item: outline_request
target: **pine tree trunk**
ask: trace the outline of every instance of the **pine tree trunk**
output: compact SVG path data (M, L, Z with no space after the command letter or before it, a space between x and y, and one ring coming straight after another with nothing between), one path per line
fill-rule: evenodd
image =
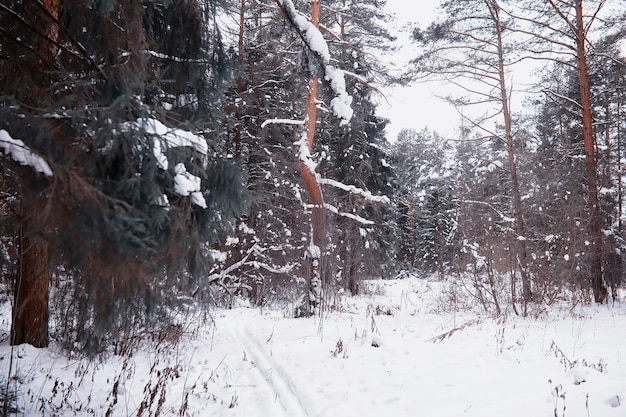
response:
M516 251L516 262L519 268L522 281L522 298L524 306L523 311L525 316L527 309L527 303L531 301L532 296L531 287L531 282L527 266L527 247L525 237L525 224L523 214L515 154L513 141L512 128L512 120L509 105L508 89L506 83L504 61L504 50L502 36L502 29L499 16L499 6L495 0L490 5L490 10L495 24L498 43L499 79L500 97L503 112L509 169L512 185L513 205L516 227L515 245Z
M355 271L356 267L356 262L354 251L350 244L344 252L344 271L347 275L347 283L348 289L353 297L359 294L359 285Z
M299 168L312 209L312 229L311 246L307 258L310 265L308 280L309 301L308 306L310 314L317 307L319 307L322 299L323 276L323 266L322 257L325 249L326 231L326 218L324 206L324 201L321 188L314 174L303 160L299 160ZM305 127L307 145L310 150L313 146L316 122L316 106L315 102L317 94L318 78L316 74L311 74L308 84L305 112ZM312 0L311 5L311 21L314 26L319 27L320 4L319 0Z
M601 303L605 302L607 297L607 290L603 278L602 270L603 240L602 219L599 207L597 180L597 165L593 132L593 122L591 104L591 96L585 46L586 38L586 33L583 20L582 0L577 0L576 5L576 31L577 61L581 100L583 133L584 143L588 201L589 207L589 236L592 244L590 260L591 287L596 302Z
M42 215L45 203L41 195L37 193L28 197L23 190L22 195L22 217L21 226L18 237L20 255L19 257L18 274L15 280L14 297L11 330L11 344L16 345L26 343L39 348L48 346L48 303L50 276L49 253L48 242L39 234L40 224L38 220ZM37 54L42 61L35 64L40 68L50 65L55 59L57 51L56 43L58 39L58 21L60 13L60 0L43 0L34 7L38 6L43 24L42 31L43 35L35 47ZM30 171L22 177L25 190L37 182L36 173Z
M239 76L236 82L236 91L235 116L236 121L235 130L235 156L238 161L241 161L242 144L241 136L243 119L242 111L243 101L242 97L244 85L243 77ZM240 8L239 23L238 50L238 58L239 64L243 69L244 61L244 46L245 24L245 7L246 0L241 0Z
M19 245L20 254L18 274L15 284L15 291L11 335L11 345L17 345L26 343L38 348L46 347L48 343L48 298L50 277L48 243L39 235L31 233L30 219L36 212L26 214L21 226L22 230L20 234Z
M616 137L617 147L617 159L618 195L618 213L617 217L618 225L618 231L617 235L622 237L622 224L623 202L623 196L621 176L622 176L622 170L621 129L621 103L622 97L618 97L616 120L618 120L617 127ZM621 85L618 91L623 92Z

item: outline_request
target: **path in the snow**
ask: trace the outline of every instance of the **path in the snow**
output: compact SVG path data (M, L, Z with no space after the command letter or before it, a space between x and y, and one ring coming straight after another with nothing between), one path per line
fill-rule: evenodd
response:
M274 393L275 399L279 402L283 412L286 417L311 417L317 414L313 412L311 403L305 397L302 393L298 391L289 375L285 371L273 358L271 353L268 349L247 327L244 326L236 329L236 337L245 353L258 372L259 376L267 385L270 391Z
M342 309L319 318L293 319L284 311L243 308L217 311L213 323L175 346L149 346L131 356L115 356L94 364L68 359L52 348L13 347L0 343L0 374L9 375L8 366L12 361L15 377L10 381L15 405L24 417L47 415L92 417L96 415L135 416L144 399L152 403L148 414L185 415L192 417L415 417L500 417L556 416L561 417L626 417L626 305L557 305L537 318L483 316L475 311L438 311L443 283L409 279L400 281L380 281L372 294L343 300ZM8 328L10 310L5 306L4 316L0 314L0 331Z
M447 417L493 417L505 413L511 416L536 416L560 415L567 408L567 417L626 417L623 400L626 396L626 373L623 358L625 320L623 308L585 307L576 315L555 313L541 319L509 317L504 320L477 316L472 313L431 313L422 302L429 299L421 281L384 284L400 294L357 299L342 312L327 314L321 323L319 318L301 319L286 318L276 311L260 313L251 309L237 309L223 312L222 319L231 340L231 352L244 350L243 377L253 381L255 389L239 390L239 406L229 411L231 416L312 417L350 416L375 417L386 415L405 417L416 415ZM565 397L554 398L554 389L557 385ZM607 364L603 373L591 367L599 364ZM560 355L555 356L555 345Z

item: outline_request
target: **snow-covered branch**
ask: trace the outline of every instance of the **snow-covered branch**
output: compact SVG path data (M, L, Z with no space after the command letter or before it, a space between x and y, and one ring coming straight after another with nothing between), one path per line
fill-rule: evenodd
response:
M367 79L360 75L350 71L343 70L344 76L344 77L347 76L352 78L356 80L362 84L370 88L371 88L380 94L381 94L381 96L385 97L384 93L375 85L369 82Z
M224 277L229 275L229 274L243 266L252 253L254 252L258 245L255 244L247 250L245 256L239 261L231 265L223 271L209 275L208 282L210 283Z
M331 87L336 95L330 102L330 106L334 114L341 119L340 125L344 125L348 123L352 117L353 111L351 107L352 101L352 97L347 93L345 84L344 71L327 64L324 68L325 70L325 79L330 82Z
M292 1L290 0L276 0L278 4L282 9L291 23L298 29L309 49L318 55L324 65L327 65L330 61L330 53L327 44L318 28L303 15L297 11Z
M123 130L127 130L140 129L148 135L156 136L153 145L153 153L160 168L166 171L169 167L169 161L166 155L167 149L181 147L189 147L194 149L202 155L207 155L208 151L208 146L204 138L193 133L185 130L167 127L157 119L149 118L141 118L133 122L128 122L121 126ZM190 196L193 203L198 206L205 209L208 207L201 188L201 179L197 176L191 174L183 163L178 163L174 168L174 192L181 196ZM168 205L167 199L165 196L157 203L161 205Z
M262 252L266 251L257 244L255 244L247 250L243 258L237 262L236 262L225 269L223 271L211 274L208 278L209 282L214 282L229 276L239 269L245 266L253 267L255 269L262 269L268 272L276 274L288 274L295 268L296 263L287 264L281 267L270 265L265 262L260 262L256 260L248 261L251 255L256 252Z
M268 119L264 121L261 125L262 130L263 129L269 124L278 124L299 125L304 125L304 121L302 120L284 119L274 118L272 119Z
M332 187L338 188L351 193L359 195L370 201L385 203L390 203L389 197L385 196L374 196L370 191L364 190L360 188L353 185L348 185L331 179L323 178L319 178L318 181L320 184L334 186Z
M285 13L287 17L300 33L303 40L309 49L316 54L324 71L324 77L330 84L335 96L331 101L330 106L336 116L341 119L340 125L348 124L354 112L351 107L352 101L352 97L347 93L345 84L344 71L329 65L330 61L330 54L327 43L318 28L303 15L296 10L292 0L275 0Z
M323 185L328 185L360 196L369 201L387 204L391 202L387 196L375 196L370 191L362 189L353 185L349 185L329 178L323 178L316 172L317 164L313 159L306 141L307 137L306 132L303 132L299 141L294 144L298 150L298 156L301 162L308 168L312 175L314 175L318 184Z
M161 148L163 142L168 148L185 147L190 147L194 149L202 155L207 155L208 150L208 146L205 139L191 132L180 129L175 129L167 127L157 119L149 118L141 118L133 122L128 122L121 128L128 131L134 127L143 130L146 134L157 136L160 140L155 141L154 148L154 154L159 164L162 169L168 169L169 163Z
M324 207L324 208L333 213L339 216L345 217L354 220L359 223L365 225L372 225L376 223L372 221L351 213L340 212L339 209L325 202Z
M10 155L12 159L22 165L31 167L37 171L47 176L52 176L53 173L48 163L40 156L36 154L21 140L12 138L10 134L5 129L0 129L0 147L5 153Z
M558 93L555 91L549 89L545 89L541 91L547 95L567 102L571 104L577 108L581 108L582 107L580 103L568 97Z
M247 264L252 266L256 269L263 269L268 272L275 274L287 274L293 271L296 265L295 263L288 264L282 267L277 267L269 265L264 262L253 261Z
M303 131L300 137L300 140L294 143L297 149L297 154L299 159L309 170L313 176L319 180L319 175L320 174L316 173L317 163L313 159L311 155L309 147L307 141L308 136L306 131Z
M201 179L193 174L189 173L183 163L178 163L174 169L175 174L174 179L174 192L179 195L184 196L190 196L193 203L205 209L208 207L205 198L201 191Z

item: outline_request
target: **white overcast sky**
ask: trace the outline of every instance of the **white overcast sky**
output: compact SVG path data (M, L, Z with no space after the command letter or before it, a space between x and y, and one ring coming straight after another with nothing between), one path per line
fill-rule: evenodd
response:
M444 138L454 137L458 134L461 123L461 117L456 109L441 98L443 96L459 96L466 92L439 83L422 81L406 86L397 86L383 89L387 100L382 100L377 111L380 115L389 119L390 123L387 128L387 140L395 141L400 130L404 128L412 128L418 130L426 127L433 131L437 131ZM396 15L397 22L392 25L392 32L397 38L401 48L391 55L384 58L396 71L408 65L408 61L417 55L409 39L412 28L416 26L424 29L439 16L437 7L441 0L387 0L387 9ZM511 95L511 111L516 112L523 111L522 103L526 96L520 89L526 89L533 79L534 64L523 64L518 66L510 81L514 83ZM475 107L464 108L466 114L477 116L488 110Z
M384 89L388 103L383 100L379 107L379 114L389 119L391 123L387 128L387 138L392 141L396 139L399 131L404 128L411 128L419 130L425 127L437 131L445 137L453 134L457 129L461 121L460 117L454 108L436 96L444 95L443 86L430 83L416 82L409 86L400 86ZM392 55L385 58L393 67L399 70L408 65L408 61L416 55L409 41L411 29L418 25L422 28L426 28L437 16L436 8L440 0L387 0L387 9L396 15L397 21L392 27L392 32L398 39L398 43L403 46Z

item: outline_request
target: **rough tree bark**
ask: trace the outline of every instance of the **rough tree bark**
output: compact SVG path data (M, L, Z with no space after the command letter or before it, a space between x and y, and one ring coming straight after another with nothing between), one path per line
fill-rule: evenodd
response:
M33 232L32 218L28 216L37 215L36 207L30 206L22 211L27 215L22 221L19 242L20 256L19 260L18 275L15 281L15 295L13 311L11 334L11 344L16 345L26 343L38 348L46 347L48 343L48 299L50 276L48 245L42 236ZM25 203L32 204L33 200Z
M22 192L22 216L20 230L17 240L19 244L19 256L18 274L15 280L14 301L10 342L14 345L26 343L39 348L47 346L49 341L48 326L48 308L49 286L51 275L49 263L49 252L48 243L40 233L42 224L38 219L44 214L45 198L39 193L29 194ZM39 58L39 62L33 63L41 72L54 61L57 50L56 44L58 37L58 20L60 12L60 0L43 0L37 5L43 27L43 36L33 48ZM36 183L36 173L30 171L21 179L26 188L30 187L32 183ZM47 77L42 76L38 79L45 81Z

